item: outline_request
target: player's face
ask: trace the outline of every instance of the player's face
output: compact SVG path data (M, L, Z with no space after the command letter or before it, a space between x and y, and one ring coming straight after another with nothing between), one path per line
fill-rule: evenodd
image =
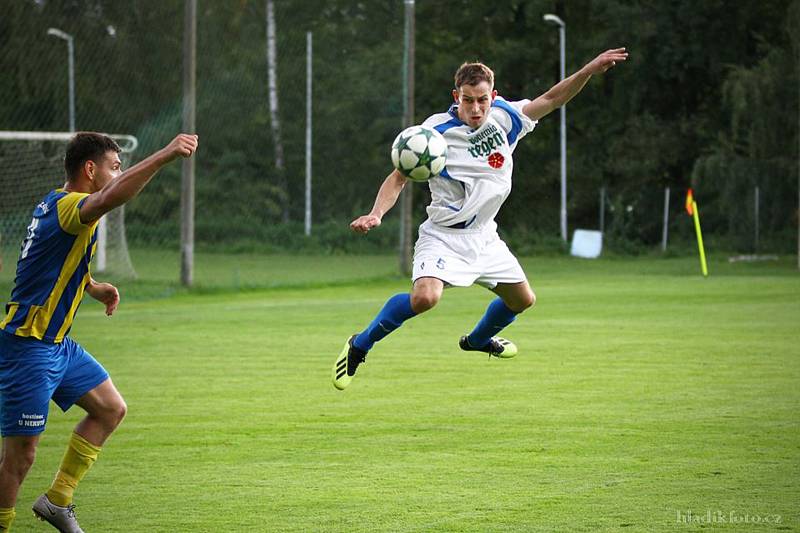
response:
M96 190L100 190L121 174L121 161L117 152L110 150L105 153L97 162L94 162L93 182Z
M453 90L453 95L455 100L458 105L458 116L460 120L474 129L480 127L486 120L493 101L497 93L486 81L482 81L475 85L463 85L457 90Z

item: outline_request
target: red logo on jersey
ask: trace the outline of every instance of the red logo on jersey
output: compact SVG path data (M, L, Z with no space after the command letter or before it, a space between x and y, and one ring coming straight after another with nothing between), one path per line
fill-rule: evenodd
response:
M504 163L504 157L500 153L496 152L489 155L488 160L488 164L493 168L497 169L502 167Z

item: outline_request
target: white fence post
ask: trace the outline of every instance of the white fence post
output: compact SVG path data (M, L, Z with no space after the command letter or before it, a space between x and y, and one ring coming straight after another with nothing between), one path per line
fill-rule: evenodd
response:
M757 184L754 191L754 252L758 253L759 245L759 237L760 203L760 190Z
M662 243L662 252L665 252L667 248L668 236L669 212L670 188L665 186L664 203L663 220Z

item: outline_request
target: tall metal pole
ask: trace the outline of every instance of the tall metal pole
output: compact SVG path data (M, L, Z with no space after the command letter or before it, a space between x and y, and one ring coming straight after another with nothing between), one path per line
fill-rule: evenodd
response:
M662 252L666 252L668 239L669 213L670 187L665 187L663 219L662 244Z
M568 239L567 232L567 156L566 151L567 147L566 140L566 107L565 105L560 108L560 116L561 122L560 127L561 161L561 183L560 227L562 239L565 243ZM545 14L542 19L546 22L554 24L559 28L560 58L560 80L565 79L565 49L566 45L565 28L565 23L561 18L553 14Z
M74 40L71 36L67 41L69 58L68 59L69 83L69 112L70 132L76 131L75 118L75 77L74 54Z
M76 129L75 122L75 77L74 54L74 40L73 36L59 29L50 27L46 34L65 40L67 42L68 60L68 91L69 127L69 131L73 133Z
M312 185L312 87L312 32L307 32L307 59L306 102L306 156L305 169L306 173L305 202L305 236L311 236L312 208L312 197L311 193Z
M560 126L561 162L561 192L560 223L562 239L565 243L568 239L567 224L567 166L566 113L566 105L562 105L560 112L560 118L561 122ZM560 80L565 79L565 26L563 22L559 29L560 47Z
M76 132L75 86L74 37L59 29L50 27L46 34L65 40L67 44L68 58L68 100L69 132ZM97 244L95 260L95 270L98 272L105 272L107 267L107 253L108 233L107 218L104 216L99 219L97 234ZM124 209L121 205L119 209Z
M415 41L414 12L415 0L404 0L405 12L404 79L404 109L403 126L408 127L414 124L414 69ZM408 180L401 195L400 251L400 269L403 274L409 275L412 267L412 234L413 190L412 183Z
M184 133L195 133L196 69L196 22L197 0L185 0L185 9L183 50L183 107L182 128ZM191 286L193 282L194 225L195 203L195 157L188 157L183 160L182 171L181 206L181 283L186 286Z

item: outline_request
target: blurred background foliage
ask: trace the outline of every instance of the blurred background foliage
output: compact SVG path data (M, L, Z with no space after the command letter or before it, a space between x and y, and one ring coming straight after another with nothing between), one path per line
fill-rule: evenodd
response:
M670 234L678 241L692 239L691 219L680 216L686 187L695 186L709 245L747 252L753 249L754 186L761 188L761 248L787 253L795 249L798 211L800 0L669 2L646 0L498 0L491 2L418 0L416 4L416 121L450 106L453 71L465 60L481 60L496 70L496 88L506 99L534 98L558 81L558 31L542 22L543 13L556 13L566 22L568 75L609 47L626 46L631 54L628 62L597 78L568 106L569 228L598 228L600 187L606 188L605 227L608 245L625 253L657 248L661 241L664 186L672 189ZM402 126L403 1L276 0L278 98L286 168L276 170L267 87L266 0L198 1L197 129L203 146L197 155L197 245L200 249L259 250L391 251L396 244L396 212L387 217L388 228L359 240L348 235L347 222L370 209L378 187L389 170L389 145ZM183 2L176 0L20 0L3 2L0 35L0 130L65 131L68 125L66 45L45 34L52 26L75 36L77 129L133 134L141 141L134 159L140 159L170 140L181 126ZM514 191L498 217L503 234L520 251L559 249L559 121L556 113L545 118L516 151ZM128 239L132 246L176 248L179 239L180 165L166 168L126 210ZM313 119L314 230L310 239L304 236L306 32L313 32ZM427 197L424 186L415 186L415 219L422 221ZM14 185L5 185L1 195L14 195Z

